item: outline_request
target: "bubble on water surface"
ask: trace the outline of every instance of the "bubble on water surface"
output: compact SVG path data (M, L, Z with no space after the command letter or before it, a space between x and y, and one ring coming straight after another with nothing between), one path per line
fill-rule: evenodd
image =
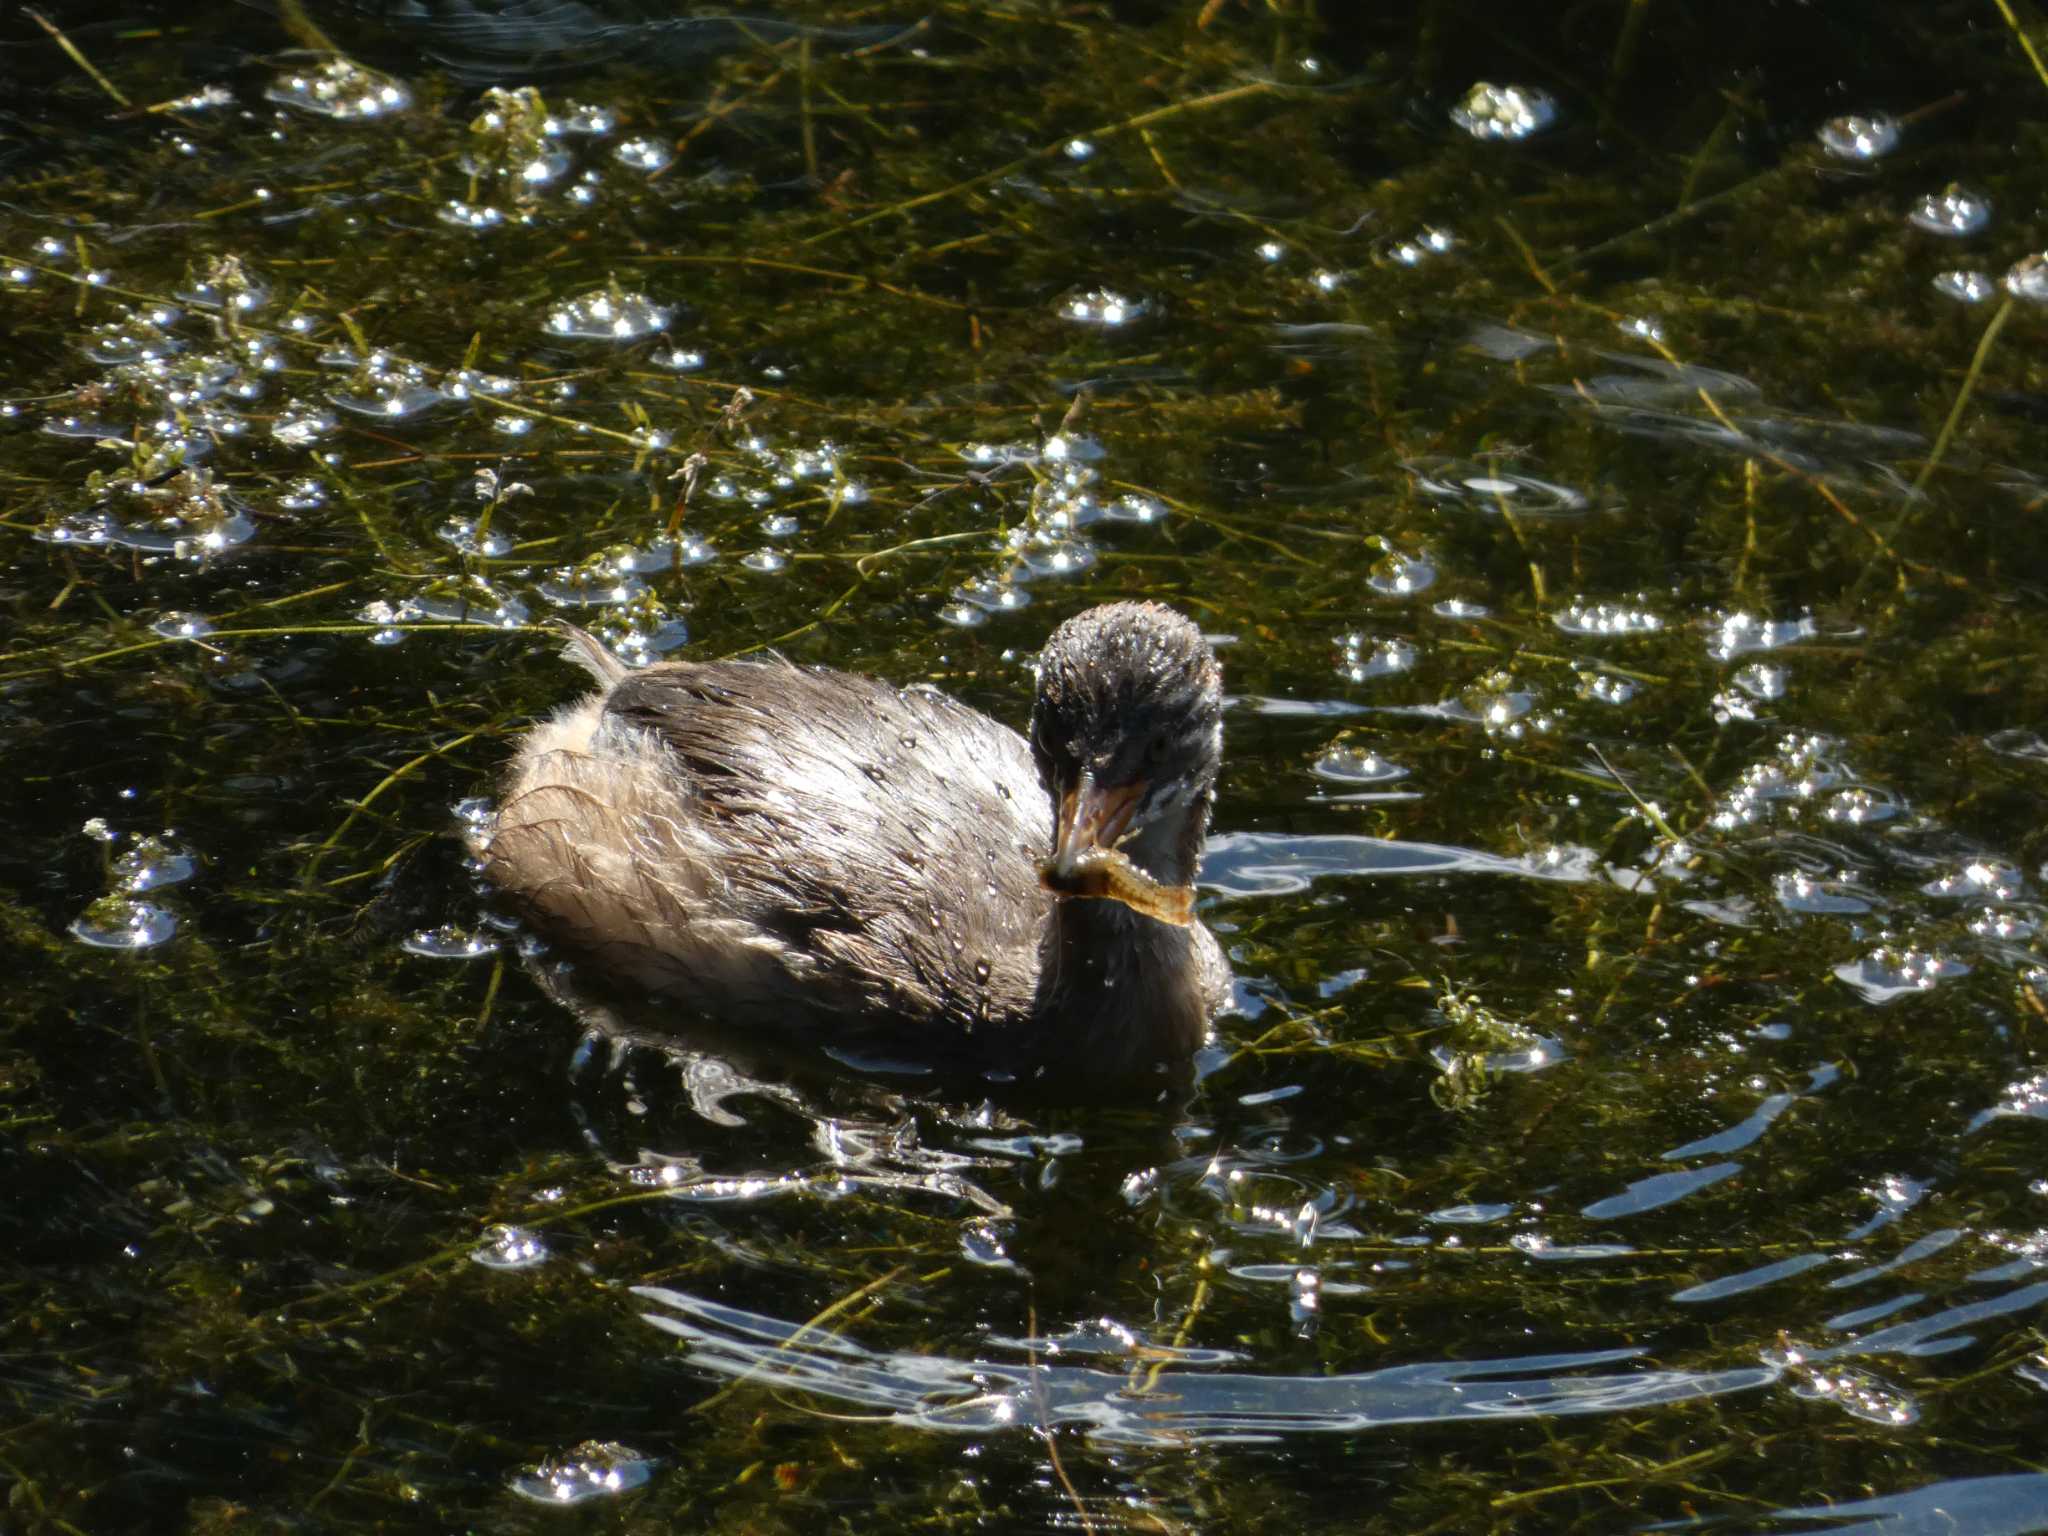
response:
M1445 599L1432 606L1431 612L1440 617L1455 620L1473 620L1488 617L1492 611L1489 606L1458 599Z
M1940 192L1927 194L1908 212L1908 220L1913 226L1929 233L1951 238L1966 238L1983 230L1990 222L1992 207L1989 197L1977 191L1952 182Z
M1511 676L1503 672L1495 672L1477 680L1466 688L1454 699L1445 701L1440 707L1446 716L1476 722L1491 730L1506 726L1525 715L1535 707L1535 695L1517 687Z
M111 894L95 902L70 924L67 931L76 939L92 947L117 950L141 950L162 944L173 936L177 928L176 918L155 904Z
M666 143L652 138L638 137L622 141L613 150L614 158L627 167L650 175L665 169L675 160L674 150Z
M565 1507L618 1496L644 1486L651 1480L658 1463L653 1459L621 1443L595 1440L581 1443L563 1455L550 1458L513 1476L507 1483L512 1492L536 1503Z
M687 625L649 592L628 603L609 608L589 623L594 637L630 668L644 667L685 644L689 637Z
M543 327L552 335L571 340L632 341L662 331L668 324L674 311L641 294L610 287L561 303L548 312Z
M516 597L499 592L480 576L437 579L396 605L395 609L374 603L360 614L364 621L373 623L420 622L480 624L505 629L523 628L530 618L526 605Z
M1999 860L1978 859L1923 884L1920 889L1923 894L1943 899L2012 901L2028 894L2025 876L2014 866Z
M1767 703L1782 698L1787 688L1788 672L1784 667L1761 663L1754 663L1737 670L1731 677L1731 683L1751 697Z
M788 563L788 557L780 551L770 548L761 548L741 557L741 564L751 570L766 574L778 573L785 569Z
M1163 522L1168 515L1168 509L1164 503L1153 497L1140 493L1127 493L1101 506L1101 515L1104 521L1149 525Z
M1371 637L1359 631L1339 635L1336 642L1337 654L1336 669L1339 676L1353 683L1360 683L1375 677L1410 671L1416 664L1418 653L1413 645L1403 639Z
M2015 297L2032 302L2048 303L2048 251L2027 256L2014 264L2006 273L2003 283L2008 292Z
M1437 579L1437 568L1427 557L1411 556L1390 549L1377 558L1368 569L1366 584L1374 590L1388 596L1412 596L1428 589Z
M1019 542L1019 553L1022 564L1033 575L1054 577L1074 575L1091 568L1098 558L1095 546L1086 539L1038 532Z
M322 363L352 368L350 381L328 392L328 400L336 407L349 413L391 423L412 419L444 402L448 396L431 381L424 366L381 348L359 363L345 354L331 353L323 356Z
M464 554L486 558L500 558L509 553L513 546L512 540L495 526L481 529L475 520L459 517L444 522L436 531L437 538Z
M1761 1352L1764 1363L1781 1371L1795 1397L1829 1403L1855 1418L1892 1427L1903 1427L1917 1422L1922 1412L1914 1396L1865 1368L1845 1366L1809 1356L1808 1352L1788 1340Z
M1847 114L1828 120L1817 131L1817 139L1825 151L1836 158L1867 161L1883 157L1896 148L1900 138L1900 127L1896 118L1884 113Z
M186 343L167 333L167 328L177 322L179 311L163 305L152 315L133 314L91 327L79 342L88 359L105 367L164 359L183 351Z
M1859 959L1836 966L1833 973L1872 1004L1885 1004L1904 996L1925 992L1946 980L1968 974L1970 967L1953 957L1912 947L1902 948L1884 946Z
M1774 893L1779 905L1789 911L1805 915L1850 915L1868 913L1874 904L1866 895L1858 893L1849 882L1817 879L1801 870L1777 875L1774 880Z
M673 536L665 535L652 541L642 548L627 552L619 558L637 572L655 572L705 564L717 558L715 546L701 536L684 530Z
M149 836L141 838L112 862L109 875L119 891L131 895L185 882L197 874L199 866L196 856L170 836Z
M706 362L706 354L700 349L676 347L655 352L648 360L654 365L677 372L689 372L702 369Z
M536 590L549 601L559 606L605 606L625 604L647 590L646 584L635 572L636 557L629 550L618 556L601 556L572 567L557 568L537 585Z
M219 310L238 315L254 313L268 303L271 296L270 286L245 268L235 257L216 258L202 274L177 289L174 296L197 308Z
M958 628L975 628L988 623L989 611L973 604L957 601L943 605L937 614L941 621Z
M1056 313L1062 318L1077 323L1113 329L1129 324L1145 316L1151 307L1147 300L1122 294L1108 288L1091 288L1064 295L1056 304Z
M484 957L498 952L502 946L500 939L453 924L445 924L431 929L417 931L401 941L401 948L411 954L432 959L466 960Z
M1554 98L1542 90L1516 85L1497 85L1484 81L1475 83L1449 114L1453 124L1474 138L1486 141L1520 141L1551 127L1559 113Z
M551 135L571 135L591 137L603 137L615 131L619 123L619 114L612 108L600 104L582 103L571 103L561 114L548 119L547 130Z
M1413 268L1450 253L1459 243L1456 236L1448 230L1437 226L1425 226L1413 235L1395 240L1381 248L1379 253L1383 259L1396 265Z
M266 101L329 119L366 121L404 111L413 103L409 89L392 77L338 57L314 67L287 72L275 78L265 92Z
M969 604L990 613L1016 611L1028 606L1032 600L1030 593L1005 576L990 574L975 577L955 588L952 595L956 603Z
M1776 649L1815 637L1819 628L1811 615L1792 620L1761 620L1747 613L1737 612L1722 616L1710 633L1706 651L1713 660L1726 661L1745 654Z
M450 227L482 234L495 229L506 223L506 213L496 205L472 203L461 199L450 198L438 208L436 216L441 223Z
M1377 785L1395 782L1407 778L1410 770L1384 759L1376 752L1365 748L1335 747L1328 750L1314 762L1310 771L1318 778L1348 786Z
M1985 302L1996 292L1997 284L1990 275L1981 271L1960 268L1946 270L1938 274L1930 282L1938 293L1960 302L1974 304Z
M1599 673L1587 673L1580 677L1578 688L1579 696L1589 701L1614 706L1625 705L1633 699L1639 690L1639 685L1630 679Z
M288 481L279 494L277 505L283 509L293 511L313 510L325 505L328 499L328 489L324 482L315 477L301 476Z
M543 1263L551 1256L545 1236L523 1227L505 1224L491 1226L484 1234L481 1243L471 1251L471 1261L487 1268L510 1271L531 1268Z
M198 639L213 632L215 627L211 620L202 614L182 611L168 611L150 624L152 632L166 639Z
M1823 818L1830 822L1849 825L1871 825L1890 820L1901 814L1904 808L1890 792L1867 786L1852 786L1839 790L1828 798L1823 807Z
M1564 633L1581 636L1607 638L1628 637L1659 633L1665 625L1661 616L1647 610L1606 603L1591 604L1575 602L1552 615L1553 624Z

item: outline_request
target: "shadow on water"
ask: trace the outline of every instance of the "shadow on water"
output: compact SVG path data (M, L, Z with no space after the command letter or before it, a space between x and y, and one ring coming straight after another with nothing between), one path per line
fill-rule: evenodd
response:
M691 17L637 4L73 6L0 17L0 769L11 789L0 876L10 987L0 1015L0 1482L22 1531L558 1529L564 1504L609 1529L2048 1531L2037 1425L2048 1375L2048 1072L2042 956L2048 685L2039 561L2044 39L2030 11L2001 4L1613 5L1214 3L827 5ZM1021 726L1045 634L1084 605L1150 595L1195 617L1226 667L1226 761L1199 899L1238 976L1234 1006L1183 1073L1110 1085L1082 1058L1020 1084L839 1038L797 1046L577 985L479 890L452 826L478 823L518 734L565 697L546 621L575 621L630 663L763 651L937 687Z

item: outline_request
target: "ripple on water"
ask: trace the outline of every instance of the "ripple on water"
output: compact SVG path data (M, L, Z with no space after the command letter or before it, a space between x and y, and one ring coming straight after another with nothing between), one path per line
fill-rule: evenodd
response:
M1470 505L1480 510L1536 519L1577 516L1589 508L1590 498L1574 487L1510 471L1495 465L1444 458L1411 460L1404 463L1418 490L1438 500Z

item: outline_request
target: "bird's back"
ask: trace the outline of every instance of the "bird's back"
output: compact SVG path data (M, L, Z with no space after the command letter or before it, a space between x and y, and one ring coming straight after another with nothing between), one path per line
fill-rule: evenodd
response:
M1015 732L934 692L898 689L869 678L767 661L664 665L612 677L610 687L557 715L529 735L511 769L487 853L488 878L601 967L738 1023L877 1020L949 1031L1004 1030L1026 1021L1032 1008L1049 905L1035 868L1051 844L1051 814L1027 745Z

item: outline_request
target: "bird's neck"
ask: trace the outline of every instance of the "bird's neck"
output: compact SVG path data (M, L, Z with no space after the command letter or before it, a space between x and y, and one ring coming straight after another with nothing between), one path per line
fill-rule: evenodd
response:
M1138 914L1115 900L1066 899L1056 901L1047 932L1038 1014L1092 1066L1107 1072L1141 1070L1152 1062L1184 1059L1202 1042L1213 1007L1214 941L1200 925L1177 926Z

